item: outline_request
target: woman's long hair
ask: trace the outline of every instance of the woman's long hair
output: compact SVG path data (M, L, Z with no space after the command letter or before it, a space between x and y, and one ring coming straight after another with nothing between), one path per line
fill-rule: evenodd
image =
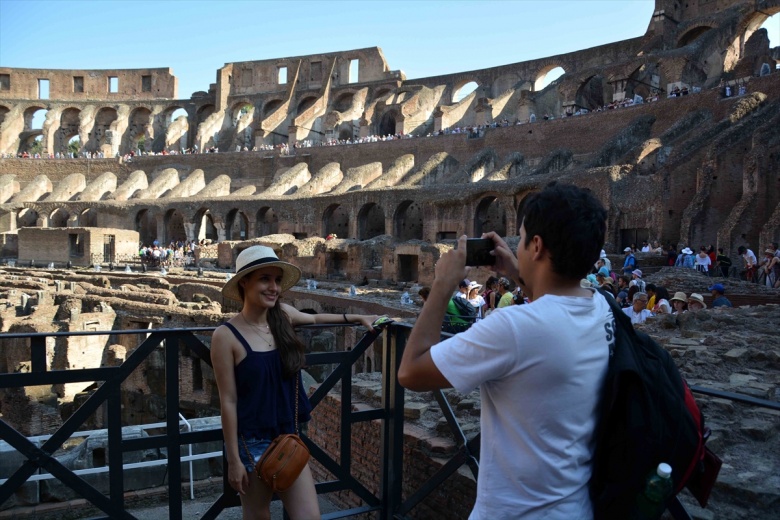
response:
M305 366L305 347L296 334L294 328L287 315L281 308L280 298L277 298L274 306L268 310L267 315L268 324L281 358L283 377L289 379L295 377L299 371ZM239 284L237 288L242 301L244 301L244 288Z

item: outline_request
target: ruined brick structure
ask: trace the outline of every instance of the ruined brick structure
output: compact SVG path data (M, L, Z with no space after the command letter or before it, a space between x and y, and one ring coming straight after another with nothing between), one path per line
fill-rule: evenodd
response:
M429 245L490 230L514 237L524 198L550 180L561 178L592 188L610 210L608 250L648 238L685 245L716 244L733 254L744 243L758 250L780 237L780 185L777 178L780 117L780 83L775 72L777 49L770 49L763 21L780 10L780 0L659 1L645 36L567 54L498 67L409 80L399 71L391 71L379 48L229 64L218 70L216 83L186 99L177 99L176 79L168 69L93 71L0 69L0 154L25 150L40 135L45 152L64 152L71 137L79 135L82 151L101 152L112 159L40 160L0 159L0 222L4 257L17 254L16 230L25 226L118 228L138 231L142 242L194 239L237 240L287 233L298 239L333 234L356 242L325 250L310 275L430 281L437 250ZM287 157L263 146L375 135L404 134L415 138L347 146L299 148ZM213 148L230 153L136 157L129 163L112 157L135 150L141 138L151 151ZM507 120L510 124L477 133L424 137L439 130ZM661 101L597 113L592 110L614 101L657 94ZM560 65L566 74L544 89L537 88L547 72ZM375 246L362 241L389 234L395 240L374 255ZM43 129L31 128L34 112L47 109ZM479 88L455 103L459 89L473 80ZM49 100L37 100L41 79L50 82ZM746 85L746 95L723 98L725 85L738 94L738 85ZM666 98L673 89L688 87L693 95ZM188 114L172 120L171 114L181 108ZM234 153L256 145L261 151Z
M0 69L0 153L23 151L40 135L45 152L64 152L70 139L78 134L83 151L102 152L109 160L0 160L0 225L4 257L16 257L19 227L92 227L136 230L143 242L209 238L215 241L241 240L284 232L300 238L330 235L360 241L391 234L395 240L374 255L375 245L361 242L326 248L310 275L430 281L437 250L428 244L493 230L504 236L515 236L524 197L552 179L561 178L592 188L610 210L608 249L649 238L694 246L713 243L733 253L744 242L760 249L780 236L780 196L777 178L780 87L776 74L758 77L765 63L773 73L778 49L769 49L766 31L756 31L768 16L780 11L780 1L658 2L645 36L577 52L493 68L411 80L389 68L379 48L280 59L225 64L208 90L180 100L170 69L95 71ZM291 157L273 151L137 157L130 163L112 158L136 149L140 139L153 151L217 147L221 153L257 146L398 133L417 137L388 142L298 149ZM470 139L464 134L424 137L434 131L507 120L509 127L488 128ZM591 111L611 101L660 94L661 101L597 114ZM748 94L724 99L721 85L746 84ZM566 75L540 91L540 79L559 65ZM703 90L695 95L665 99L676 86ZM460 87L474 80L479 87L455 103ZM42 129L30 127L36 111L47 110ZM48 100L37 99L43 79L50 84ZM564 115L585 109L592 113L572 118ZM172 120L171 115L181 107L188 115ZM553 121L541 121L542 113L556 116ZM519 126L533 115L540 120Z

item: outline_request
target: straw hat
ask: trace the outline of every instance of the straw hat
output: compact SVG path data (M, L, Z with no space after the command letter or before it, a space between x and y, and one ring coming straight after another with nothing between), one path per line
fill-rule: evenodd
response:
M280 261L272 248L264 246L258 245L247 248L239 254L236 260L236 274L223 286L222 291L223 296L230 299L241 301L241 297L238 288L238 282L246 275L258 269L269 267L279 267L283 272L281 283L281 291L284 291L295 285L301 277L301 270L296 266L288 262Z
M690 297L688 298L688 302L696 302L700 303L703 307L705 309L707 308L702 295L697 293L692 293Z
M670 301L680 301L684 303L687 303L688 299L685 293L683 292L676 292L672 298L671 297Z

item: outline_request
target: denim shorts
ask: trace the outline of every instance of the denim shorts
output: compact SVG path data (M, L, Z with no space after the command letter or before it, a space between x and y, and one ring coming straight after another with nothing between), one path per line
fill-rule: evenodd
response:
M239 454L240 459L246 468L248 472L253 473L256 464L271 443L271 440L265 439L259 439L252 437L245 437L239 436L238 440ZM250 460L250 453L252 458Z

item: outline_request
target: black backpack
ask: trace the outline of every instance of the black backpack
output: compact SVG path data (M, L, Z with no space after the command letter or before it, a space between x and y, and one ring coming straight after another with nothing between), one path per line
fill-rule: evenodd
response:
M476 321L477 313L477 309L466 299L459 296L454 296L451 300L458 315L451 315L448 311L445 316L442 328L445 332L454 333L462 332L467 329Z
M671 465L675 496L687 484L704 507L720 468L706 467L704 443L710 432L705 431L703 418L690 391L669 354L646 334L635 330L628 317L610 296L602 293L612 309L615 322L614 330L615 340L610 346L609 363L600 399L599 416L595 433L596 446L589 488L596 520L630 518L635 499L643 490L647 476L662 462Z

